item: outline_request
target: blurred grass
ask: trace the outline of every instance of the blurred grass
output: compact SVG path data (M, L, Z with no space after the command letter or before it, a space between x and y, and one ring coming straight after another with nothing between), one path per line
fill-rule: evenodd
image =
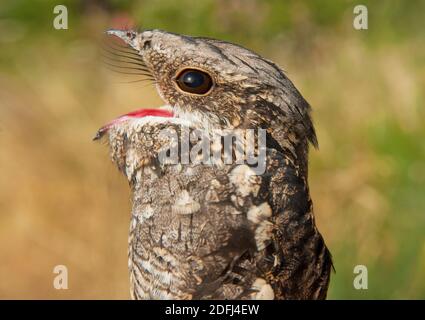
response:
M279 63L313 106L320 148L311 152L310 182L318 226L332 251L337 272L332 277L329 298L336 299L425 299L425 125L424 114L425 60L423 20L425 1L363 1L369 8L369 31L357 31L352 28L352 11L355 1L223 1L61 1L69 10L69 30L53 30L52 24L54 1L18 1L2 1L0 10L0 132L0 298L129 298L126 249L130 206L128 185L109 161L107 147L91 142L96 129L115 116L141 106L156 106L162 104L153 87L139 84L120 84L124 79L105 70L99 63L98 44L101 33L119 20L130 17L142 28L161 28L175 32L215 37L240 43ZM52 287L54 265L65 264L69 270L69 290L59 291ZM358 291L353 288L353 267L359 264L367 265L369 272L369 290Z

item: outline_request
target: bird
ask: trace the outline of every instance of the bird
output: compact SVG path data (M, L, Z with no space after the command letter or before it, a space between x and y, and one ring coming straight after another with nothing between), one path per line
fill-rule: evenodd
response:
M129 182L132 204L129 235L128 261L131 299L170 299L287 300L326 299L333 265L331 254L316 226L308 182L308 146L319 147L311 115L311 107L281 68L271 61L242 46L216 39L183 35L155 29L138 31L112 29L105 33L122 43L114 43L108 51L118 61L127 63L123 70L142 75L154 84L165 105L154 109L141 109L119 116L99 129L94 140L105 140L109 147L112 160ZM175 146L184 142L183 136L189 136L189 148L195 145L192 134L196 129L209 138L217 133L254 132L255 154L264 151L264 166L262 171L246 161L234 161L235 149L230 150L232 161L211 163L196 161L183 161L183 152ZM177 161L165 161L173 146L177 149ZM216 148L223 155L221 145Z

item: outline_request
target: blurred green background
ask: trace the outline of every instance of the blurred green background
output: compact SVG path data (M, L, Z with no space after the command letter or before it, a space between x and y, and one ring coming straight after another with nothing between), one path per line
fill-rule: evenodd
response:
M329 299L425 299L425 54L424 1L293 1L227 0L101 1L2 0L0 7L0 298L96 298L129 299L127 264L127 237L130 207L128 185L109 161L107 147L90 141L97 129L113 117L137 108L162 105L152 86L139 83L122 84L123 80L135 80L107 71L99 60L99 47L103 31L113 26L136 26L143 29L159 28L178 33L214 37L239 43L278 63L286 72L313 107L320 148L311 152L309 177L317 223L333 255L336 273L332 275ZM369 29L360 31L353 28L353 7L358 4L366 4L369 14ZM58 4L67 5L69 15L69 30L53 29L53 7ZM69 273L69 290L53 289L53 267L60 264L67 265ZM369 290L355 290L353 268L360 264L368 266Z

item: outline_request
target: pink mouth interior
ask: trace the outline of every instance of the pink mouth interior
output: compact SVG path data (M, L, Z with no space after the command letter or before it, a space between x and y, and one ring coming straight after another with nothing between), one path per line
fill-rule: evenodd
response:
M139 109L126 114L119 117L113 120L98 130L97 134L96 135L93 139L93 140L97 140L101 138L113 125L126 121L133 118L142 118L147 116L166 117L173 117L173 113L171 111L163 109Z

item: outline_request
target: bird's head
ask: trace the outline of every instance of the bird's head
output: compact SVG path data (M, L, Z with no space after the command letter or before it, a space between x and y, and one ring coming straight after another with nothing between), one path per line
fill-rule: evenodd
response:
M150 77L155 83L159 94L169 109L137 111L118 118L118 122L134 118L141 117L155 113L160 116L186 119L203 128L235 129L260 128L266 129L275 142L285 148L292 146L295 150L297 143L307 147L308 141L317 146L317 141L310 115L310 106L280 68L270 61L263 58L251 51L235 44L207 38L191 37L158 30L150 30L139 32L124 30L108 30L108 34L119 38L135 50L140 72Z

